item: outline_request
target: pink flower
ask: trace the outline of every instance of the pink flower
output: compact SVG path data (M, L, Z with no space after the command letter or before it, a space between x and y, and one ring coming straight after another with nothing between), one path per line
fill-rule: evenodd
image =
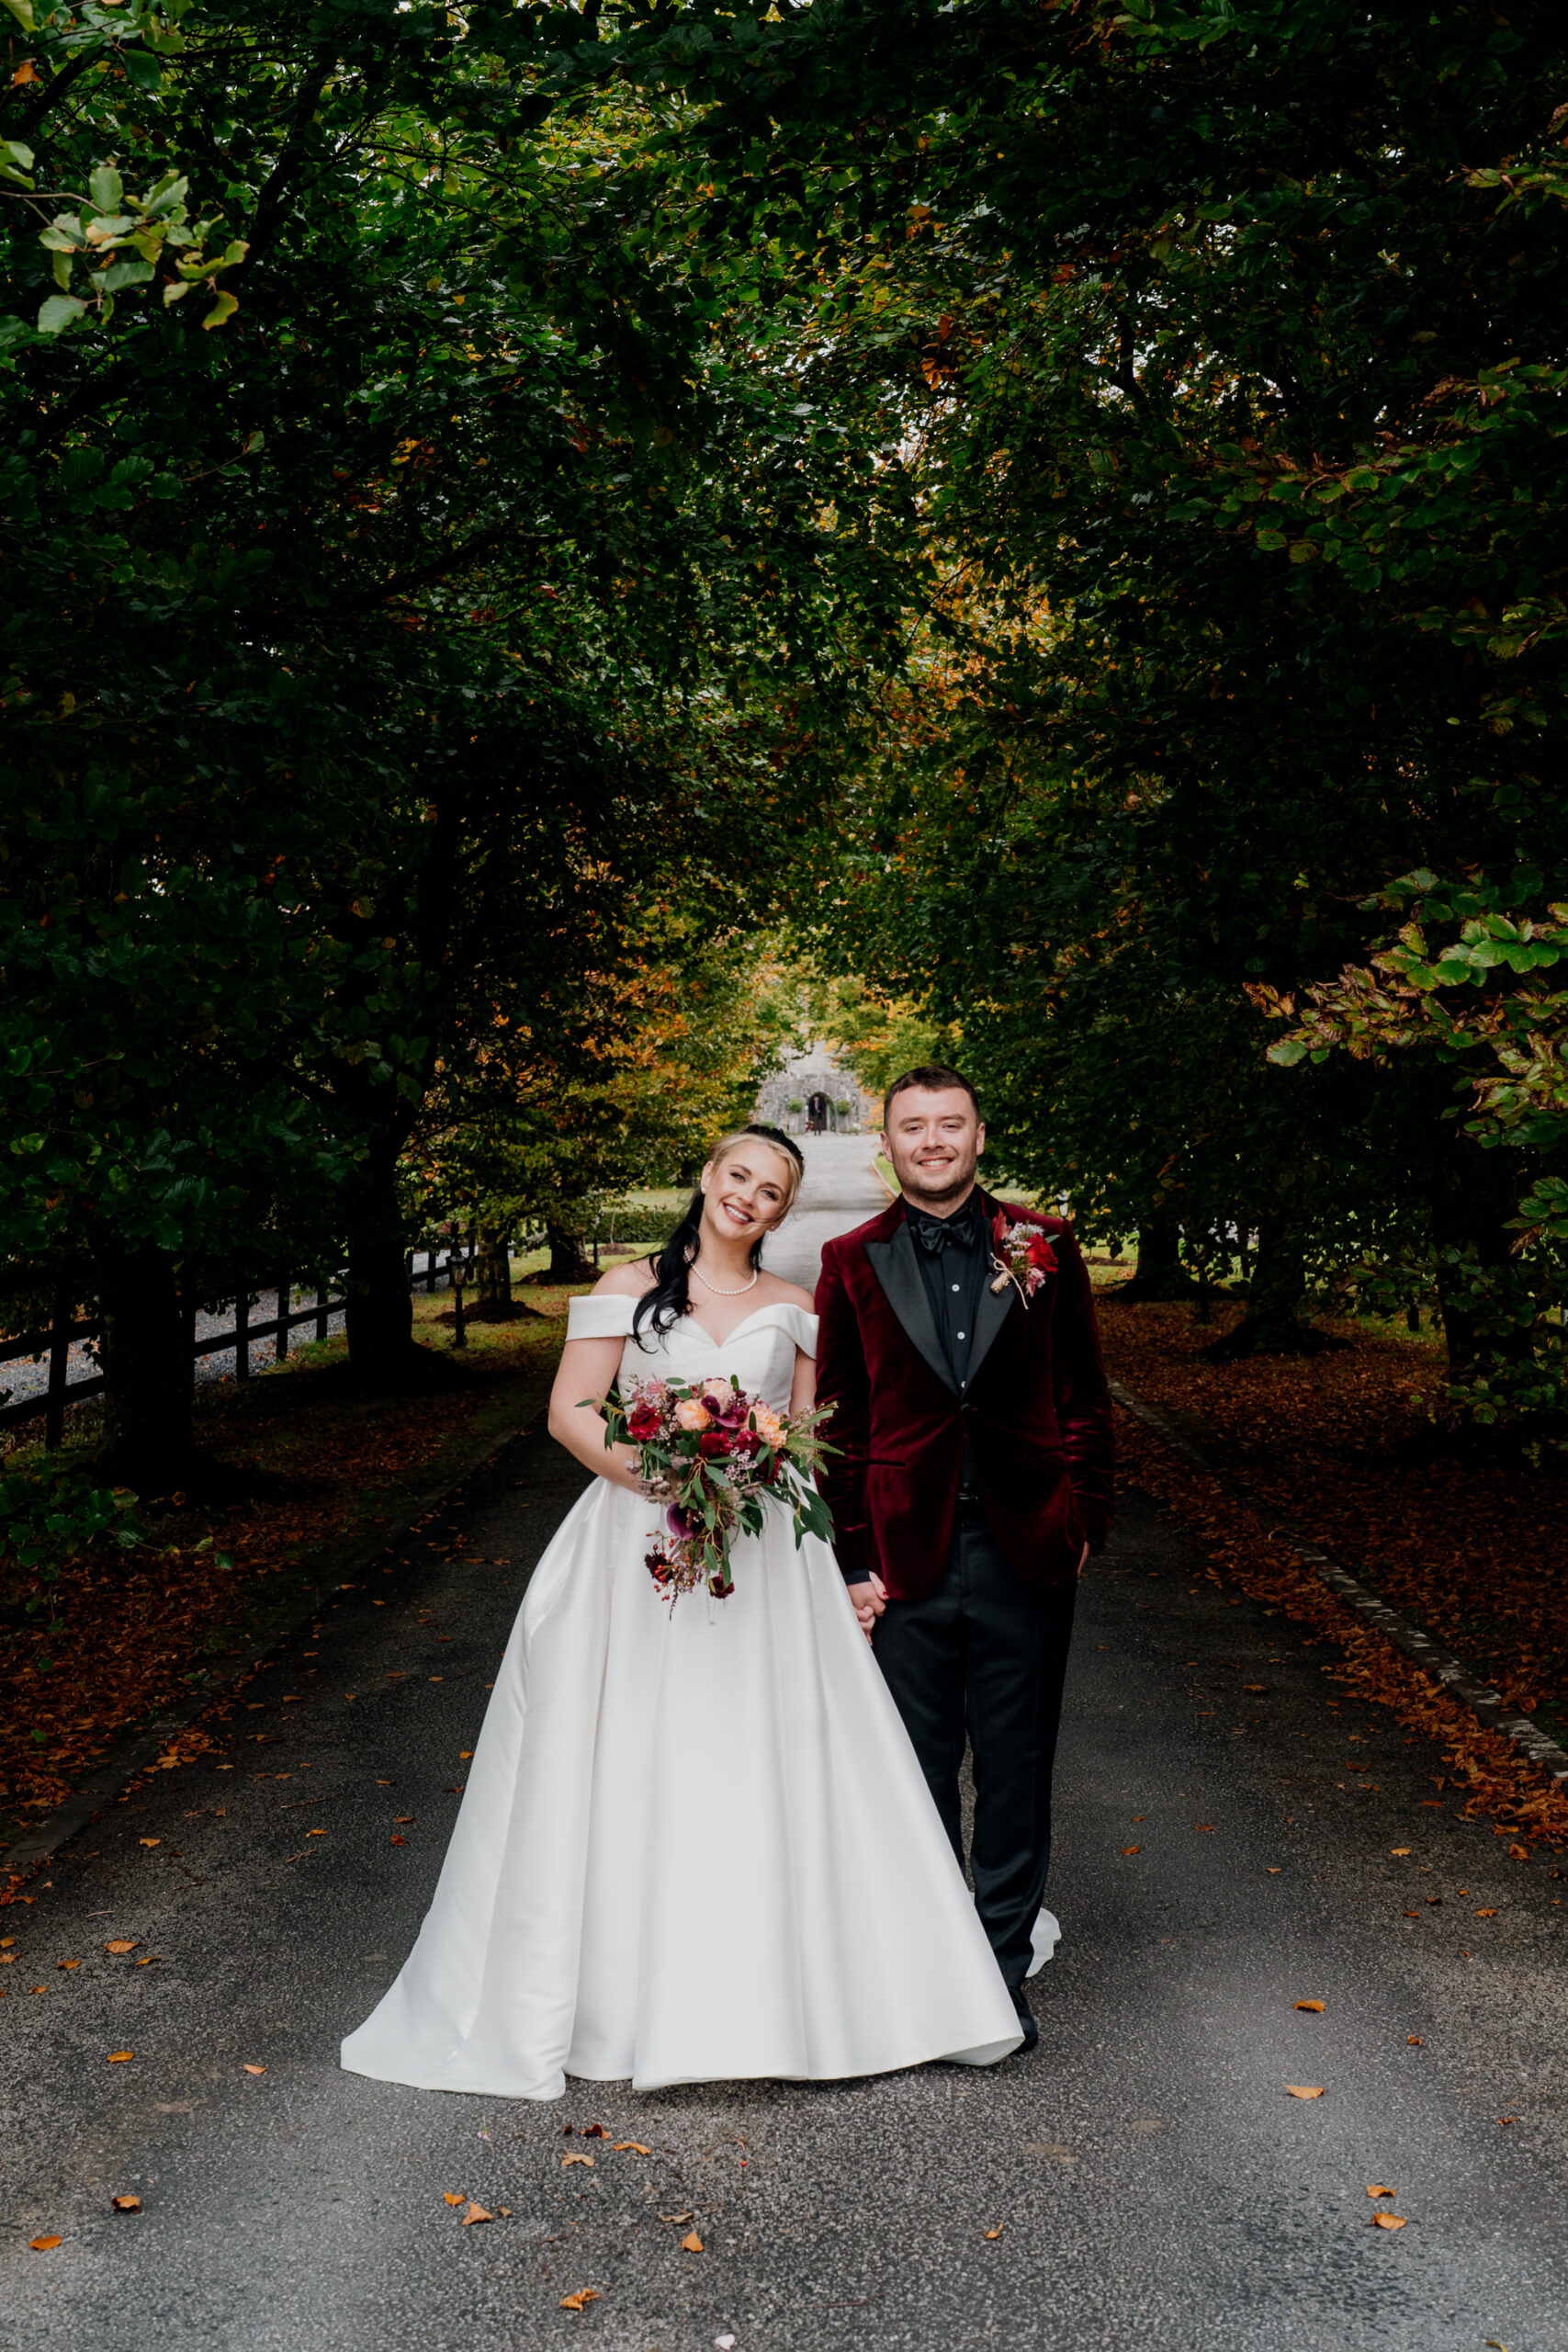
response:
M712 1417L702 1400L695 1397L688 1397L681 1400L675 1407L675 1418L678 1427L689 1431L699 1431L710 1426Z

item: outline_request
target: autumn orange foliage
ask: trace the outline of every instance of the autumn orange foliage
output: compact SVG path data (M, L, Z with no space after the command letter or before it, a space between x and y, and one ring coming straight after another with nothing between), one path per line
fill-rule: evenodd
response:
M1122 1305L1103 1291L1101 1329L1110 1373L1401 1612L1495 1683L1506 1702L1555 1732L1550 1703L1568 1690L1568 1478L1552 1466L1529 1474L1430 1447L1427 1407L1441 1379L1438 1352L1343 1320L1325 1326L1348 1345L1319 1356L1260 1358L1215 1366L1201 1352L1240 1310L1220 1306L1205 1327L1186 1305ZM1443 1743L1452 1780L1466 1790L1466 1811L1510 1821L1523 1837L1568 1841L1568 1800L1549 1787L1530 1761L1351 1612L1244 1507L1180 1461L1140 1421L1118 1412L1124 1475L1194 1534L1211 1575L1275 1606L1343 1651L1340 1678L1361 1702L1388 1704L1403 1725Z

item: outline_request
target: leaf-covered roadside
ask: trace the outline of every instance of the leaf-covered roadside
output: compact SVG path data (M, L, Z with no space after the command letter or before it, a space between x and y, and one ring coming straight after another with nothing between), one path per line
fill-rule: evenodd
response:
M547 1318L479 1329L471 1339L477 1374L470 1386L436 1397L370 1400L348 1388L332 1360L251 1383L208 1391L197 1407L203 1437L216 1460L250 1477L261 1492L233 1506L142 1512L152 1540L129 1548L105 1535L55 1566L0 1552L0 1850L56 1804L107 1749L160 1711L181 1702L205 1669L227 1682L270 1626L296 1613L321 1579L381 1526L390 1532L419 1499L446 1481L483 1440L514 1427L544 1395L564 1330L564 1294L533 1293ZM430 1299L421 1308L434 1318L441 1302Z
M1425 1459L1416 1444L1427 1428L1424 1402L1441 1387L1438 1356L1343 1322L1333 1329L1351 1344L1321 1358L1258 1359L1214 1366L1201 1353L1237 1309L1221 1307L1206 1328L1185 1306L1108 1303L1101 1323L1109 1370L1134 1394L1159 1409L1394 1606L1493 1681L1508 1703L1558 1732L1557 1710L1568 1695L1568 1604L1560 1572L1568 1541L1568 1480L1553 1468L1529 1476L1452 1456ZM1526 1758L1358 1619L1215 1483L1189 1469L1142 1424L1118 1415L1126 1477L1193 1531L1211 1575L1273 1605L1344 1651L1341 1676L1362 1701L1389 1705L1402 1724L1442 1742L1452 1783L1465 1790L1464 1812L1496 1815L1528 1837L1568 1839L1568 1799L1549 1790Z

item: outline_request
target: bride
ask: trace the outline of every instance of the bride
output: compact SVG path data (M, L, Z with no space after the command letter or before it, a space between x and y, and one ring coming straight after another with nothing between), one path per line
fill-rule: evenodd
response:
M341 2047L346 2069L418 2087L555 2099L570 2075L654 2086L744 2077L823 2079L883 2072L942 2057L986 2065L1019 2046L1020 2024L912 1749L827 1545L808 1536L798 1550L784 1513L735 1544L731 1598L662 1600L644 1563L660 1512L647 1499L632 1447L607 1450L597 1399L620 1377L730 1375L781 1412L811 1405L816 1321L806 1293L761 1269L761 1244L790 1210L804 1174L798 1148L778 1130L750 1125L716 1144L685 1217L656 1257L607 1272L588 1296L574 1299L549 1415L550 1431L595 1476L536 1566L501 1668L434 1901L403 1971L368 2019Z

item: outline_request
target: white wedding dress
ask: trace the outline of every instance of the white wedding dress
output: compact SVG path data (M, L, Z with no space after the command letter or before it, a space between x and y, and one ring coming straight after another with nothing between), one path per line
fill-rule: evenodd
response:
M400 1976L341 2052L344 2068L415 2087L554 2099L569 2075L653 2086L744 2077L820 2079L879 2073L942 2057L986 2065L1019 2046L1018 2019L900 1720L861 1632L829 1548L810 1538L797 1550L784 1513L770 1506L766 1533L737 1544L730 1599L662 1600L643 1563L658 1508L598 1478L570 1511L535 1570L500 1670L432 1905ZM632 1299L603 1294L570 1303L571 1338L626 1337L622 1377L728 1374L786 1410L797 1348L815 1351L816 1317L791 1305L760 1307L720 1347L689 1317L646 1349L630 1341Z

